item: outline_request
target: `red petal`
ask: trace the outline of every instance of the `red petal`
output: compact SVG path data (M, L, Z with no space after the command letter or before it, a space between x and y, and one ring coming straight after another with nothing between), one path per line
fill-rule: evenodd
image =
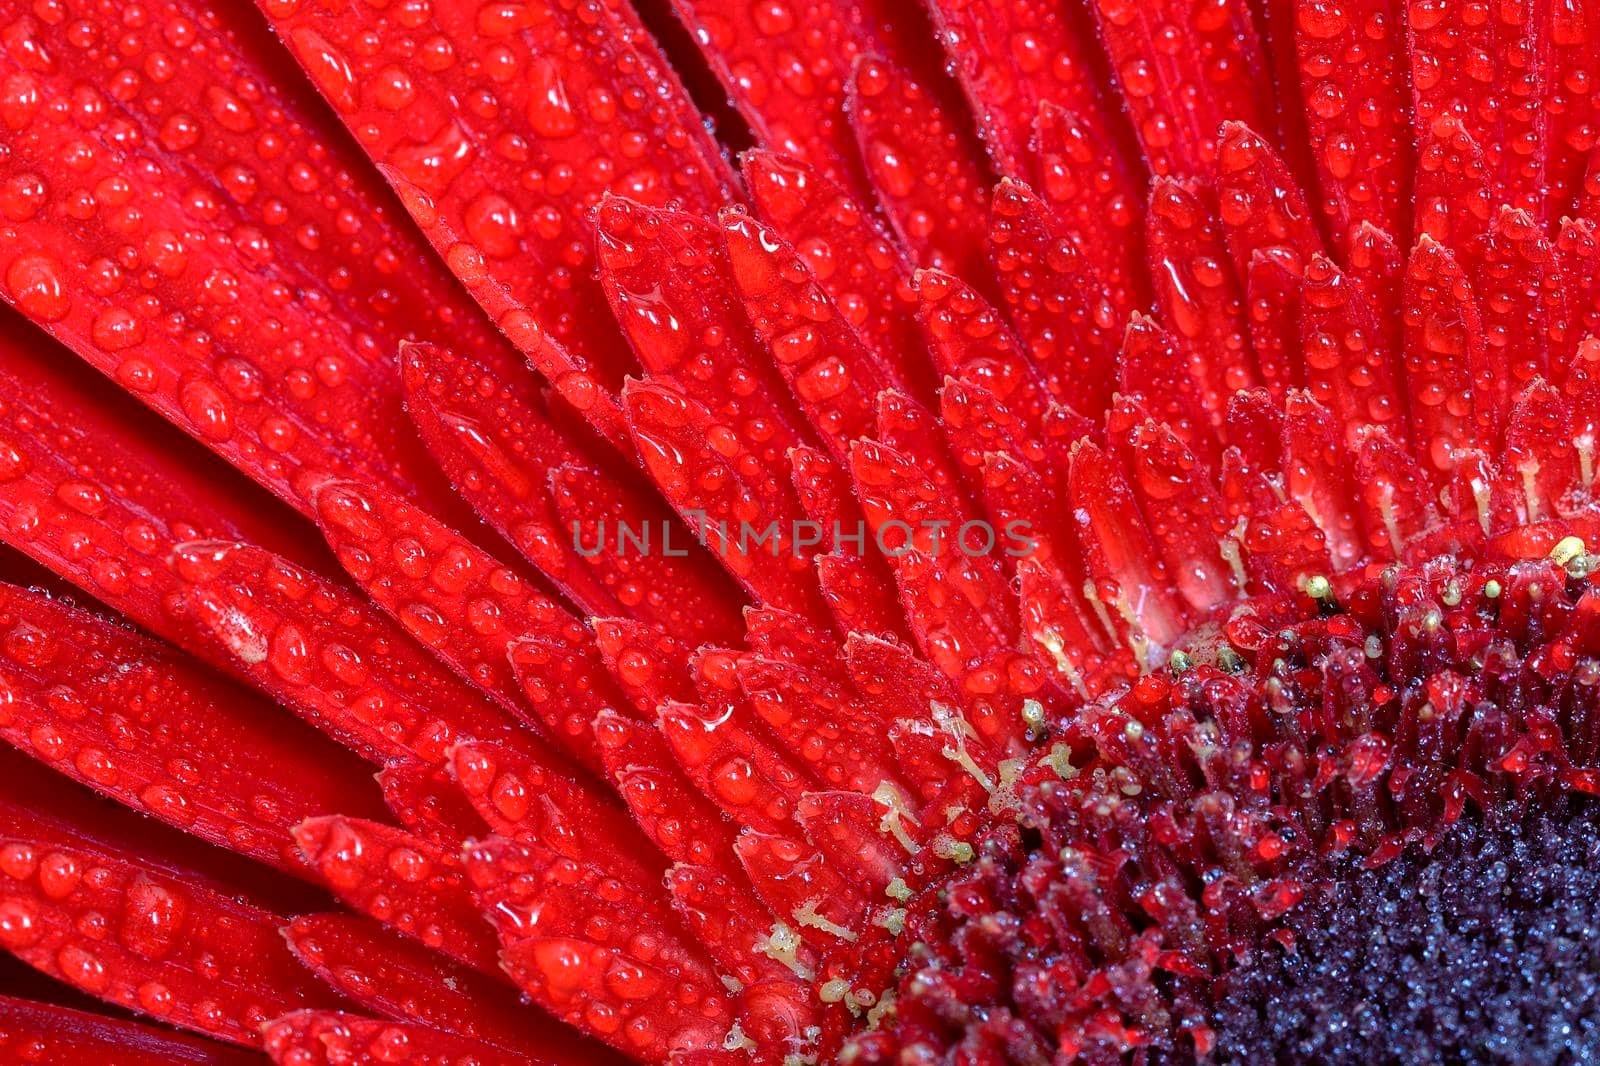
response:
M283 919L207 886L197 877L153 868L133 854L60 845L44 834L9 835L0 848L0 909L6 916L0 945L46 974L108 1002L173 1025L248 1046L255 1046L259 1027L270 1018L297 1008L319 1003L337 1006L337 999L299 966L278 935Z
M1483 317L1485 351L1484 376L1475 382L1475 395L1492 398L1496 411L1507 411L1517 394L1537 377L1550 375L1552 367L1563 369L1579 338L1567 336L1564 280L1558 268L1554 246L1527 212L1502 206L1487 235L1487 245L1476 288Z
M1424 234L1412 253L1405 274L1405 338L1404 361L1413 425L1413 443L1425 468L1436 478L1452 467L1451 450L1477 443L1472 421L1475 408L1472 370L1484 361L1484 339L1477 303L1456 259L1450 250Z
M1115 672L1125 672L1133 663L1116 662L1123 657L1107 654L1110 649L1121 647L1121 635L1108 631L1109 616L1097 618L1083 598L1082 587L1065 583L1042 562L1026 558L1018 566L1024 628L1034 647L1035 657L1047 668L1057 673L1063 687L1086 698L1099 689L1099 674L1115 661Z
M1565 287L1569 337L1580 338L1586 335L1600 335L1600 238L1596 231L1596 223L1586 219L1564 219L1559 227L1556 240L1557 260Z
M1558 218L1571 212L1575 197L1582 203L1585 168L1600 135L1592 89L1595 72L1595 40L1600 31L1600 19L1583 5L1552 5L1548 35L1552 56L1543 86L1549 123L1547 168L1551 199L1545 218ZM1580 208L1575 214L1588 214Z
M8 136L10 166L32 176L43 194L5 229L4 244L27 252L6 257L6 296L85 359L171 421L302 510L305 471L358 476L436 501L446 498L405 424L392 358L399 341L451 335L479 357L509 368L514 359L407 228L395 223L398 206L342 135L329 131L319 102L295 80L281 78L281 48L257 20L236 18L206 0L177 0L164 17L98 36L86 47L73 31L81 19L27 17L15 26L17 48L34 48L41 61L16 74L31 87L36 113ZM190 27L227 25L229 32L194 32L172 39L165 29L175 19ZM160 54L164 76L149 78L136 58ZM90 101L94 119L83 123L66 118Z
M731 850L735 828L701 792L685 777L660 731L653 725L632 721L614 713L602 713L595 726L609 778L638 823L661 851L675 861L730 868Z
M820 952L856 938L856 930L866 923L868 907L862 897L830 867L821 854L786 836L747 831L739 836L735 849L760 898L780 920L793 924L794 930L813 949Z
M1529 211L1537 218L1544 218L1548 120L1541 98L1549 74L1547 10L1527 3L1510 3L1467 16L1466 8L1452 4L1406 6L1415 125L1419 136L1442 115L1460 118L1468 135L1485 149L1493 201Z
M845 119L845 88L852 62L860 53L885 49L894 30L885 20L890 8L879 3L850 3L833 0L813 4L772 6L716 0L673 0L672 7L694 38L722 86L762 146L804 160L829 179L851 189L858 196L869 193L852 132Z
M537 636L573 646L584 646L589 636L579 623L522 577L411 504L376 489L347 482L328 482L316 489L314 504L322 531L343 565L369 597L415 639L509 710L521 707L508 653L517 640Z
M1220 422L1229 393L1213 393L1202 401L1203 409L1196 411L1195 378L1189 371L1193 361L1181 352L1174 337L1147 316L1135 314L1128 325L1119 357L1120 396L1137 402L1157 418L1171 427L1185 443L1209 464L1215 461L1217 446L1213 425ZM1213 409L1208 405L1211 398L1224 406Z
M575 555L575 545L552 511L548 493L549 474L557 466L582 459L581 450L547 419L540 403L523 381L498 376L469 360L430 344L407 344L400 349L401 378L409 416L435 460L481 516L570 597L590 611L615 611L614 600Z
M513 1051L533 1059L547 1057L559 1061L610 1063L615 1058L602 1046L581 1040L573 1030L524 1005L506 985L450 961L364 918L331 913L300 916L287 926L283 935L299 960L330 986L365 1009L386 1018L428 1026Z
M378 776L386 805L397 821L409 831L447 850L457 846L467 838L482 835L484 824L444 768L411 762L389 764Z
M1236 595L1235 580L1242 576L1231 572L1226 559L1226 542L1231 524L1210 475L1168 426L1146 419L1119 434L1114 427L1110 434L1131 476L1130 482L1153 537L1160 548L1174 587L1195 610L1201 612Z
M1222 125L1217 152L1219 213L1238 272L1243 275L1253 254L1267 252L1298 273L1312 256L1325 250L1295 178L1267 142L1245 123L1230 121Z
M994 558L988 552L963 548L970 524L978 527L978 545L999 535L951 502L906 456L878 443L861 441L852 452L852 472L866 517L881 547L890 555L910 622L924 650L949 677L962 677L973 657L1010 643L1017 630L1007 582Z
M870 793L886 781L894 781L893 754L883 734L884 724L869 706L860 702L839 682L802 665L752 655L740 658L738 669L739 682L747 700L774 735L807 764L813 775L829 787Z
M1337 5L1297 2L1295 43L1308 133L1323 196L1321 206L1330 222L1336 246L1343 248L1356 225L1367 220L1392 233L1411 233L1410 222L1413 135L1410 126L1411 92L1405 55L1405 29L1390 0L1347 0Z
M378 812L377 798L365 779L370 770L332 744L309 732L248 690L210 674L174 650L86 613L8 585L0 585L0 657L5 663L5 704L0 710L0 735L41 762L132 808L220 846L297 873L303 869L288 830L302 818L331 810Z
M1041 2L1004 4L971 3L966 0L934 0L928 7L955 74L961 83L997 171L1026 181L1035 177L1028 140L1042 102L1065 108L1094 123L1093 134L1097 139L1106 137L1102 103L1104 96L1091 63L1093 31L1086 13L1077 8Z
M617 801L553 760L539 759L490 745L466 743L453 750L451 767L456 780L475 808L498 835L540 845L558 855L597 866L613 877L630 882L641 894L657 891L665 864Z
M894 840L886 826L885 811L898 811L904 791L898 790L899 795L886 802L858 791L829 791L807 793L795 814L809 838L830 860L834 868L859 888L872 895L887 897L888 886L899 876L918 846L914 842Z
M896 234L921 266L935 266L961 277L979 279L984 278L983 227L986 182L976 148L963 130L946 117L934 96L903 69L884 57L857 56L848 90L847 113L872 184Z
M873 213L835 184L798 161L767 152L752 151L743 156L743 175L760 213L806 259L812 273L834 301L841 314L892 373L930 395L933 384L921 357L921 331L915 319L916 298L911 284L914 267Z
M1084 251L1095 246L1071 237L1052 210L1026 186L1003 179L992 201L989 236L990 254L1001 294L1029 356L1053 396L1086 416L1096 417L1107 408L1115 382L1115 354L1133 302L1125 277L1120 280L1099 274Z
M722 213L723 242L749 321L771 354L810 423L838 458L846 455L849 440L872 431L877 396L885 388L906 388L879 362L856 331L841 317L829 296L814 279L804 260L776 231L736 208Z
M574 1055L542 1054L532 1058L487 1044L431 1029L422 1025L358 1017L350 1014L315 1011L298 1011L277 1019L264 1028L260 1040L278 1066L387 1066L396 1062L432 1066L529 1066L574 1066L587 1061L588 1050Z
M841 633L857 630L903 634L905 625L891 571L880 554L867 540L865 521L845 470L817 448L798 448L790 451L794 486L809 519L823 529L823 543L832 551L817 559L819 585Z
M163 560L174 541L198 535L238 537L281 546L298 557L309 557L295 516L155 419L92 378L72 377L73 363L51 342L5 311L0 328L0 537L155 633L182 643L191 631L175 580Z
M1184 613L1169 590L1171 583L1121 470L1092 442L1082 441L1073 449L1071 472L1071 502L1095 586L1096 598L1158 645L1167 646L1182 632Z
M1363 430L1356 444L1357 477L1370 550L1378 558L1403 559L1405 546L1425 530L1435 516L1428 502L1430 495L1428 484L1414 458L1379 430Z
M1140 242L1144 207L1144 194L1130 173L1121 148L1081 118L1046 101L1040 105L1032 146L1036 159L1035 182L1040 195L1053 206L1061 225L1076 238L1081 252L1113 291L1132 293L1136 303L1147 302L1148 286Z
M187 583L187 599L198 627L242 676L342 743L373 761L416 758L433 765L441 764L449 747L463 737L524 743L530 738L515 720L445 668L363 598L268 551L243 544L205 540L179 545L174 554L176 572Z
M615 442L623 439L610 394L632 363L605 316L601 292L594 283L589 209L611 190L654 203L682 201L701 209L713 208L729 196L733 179L699 116L644 38L626 4L478 9L445 4L416 14L368 8L343 13L312 5L267 0L262 5L297 57L397 190L410 213L483 307L559 392ZM495 80L493 108L461 105L480 96L484 70L522 71L521 77ZM623 105L649 99L653 106Z
M487 974L499 974L493 935L467 890L460 862L451 854L422 839L381 823L337 816L310 818L295 829L296 841L324 884L345 904L447 956Z
M879 400L877 439L911 459L921 474L930 480L959 506L968 501L969 495L960 472L949 453L940 421L927 409L903 394L890 391L880 395Z
M82 1066L86 1063L113 1063L120 1066L249 1066L260 1063L259 1056L165 1030L40 1002L0 996L0 1055L30 1066Z
M1508 482L1501 494L1515 500L1514 513L1506 524L1527 525L1570 514L1573 492L1580 487L1579 453L1575 450L1571 407L1562 395L1542 380L1537 380L1518 397L1508 416L1505 452L1501 460L1501 478Z
M714 222L680 212L648 208L623 198L607 197L597 212L600 277L613 312L651 377L667 378L733 428L740 430L745 443L769 470L780 467L786 449L810 439L803 416L797 409L784 382L751 327L724 246L724 233Z
M1273 96L1248 6L1238 0L1220 0L1200 6L1180 0L1102 0L1093 5L1102 41L1151 170L1158 175L1205 175L1215 160L1218 127L1225 119L1240 119L1259 129L1271 128L1271 117L1261 109Z
M758 601L789 609L808 617L825 617L825 609L810 572L809 551L797 540L805 531L798 527L799 510L786 481L763 473L764 462L711 413L675 387L662 382L629 382L624 391L624 402L639 452L651 477L695 533Z
M1021 350L999 313L974 289L954 276L933 269L918 272L919 314L935 364L943 375L962 377L984 386L1021 418L1037 425L1050 401L1050 394L1034 365Z
M700 705L671 703L660 708L660 728L678 764L701 791L737 823L772 832L786 832L799 796L814 783L801 767L766 741L764 727L741 707L732 714L712 716Z
M747 879L740 872L736 880L705 866L677 865L669 872L667 883L675 911L689 924L707 951L715 957L719 965L745 985L771 980L794 982L797 977L814 977L816 958L804 944L796 942L791 956L775 949L770 952L762 948L781 939L772 913L754 897ZM803 1002L809 991L796 990Z
M1318 255L1307 264L1302 292L1300 340L1304 354L1305 386L1316 401L1332 410L1349 432L1363 425L1381 426L1396 440L1406 439L1405 412L1396 387L1393 352L1387 348L1385 333L1372 297L1352 276L1340 273L1331 261Z
M692 700L696 697L689 669L691 650L663 631L638 623L620 619L594 619L595 643L608 671L629 698L640 717L652 721L659 703L672 699Z
M1471 274L1481 254L1483 235L1489 223L1494 194L1490 184L1490 174L1483 147L1466 130L1458 116L1444 115L1435 120L1420 136L1415 187L1415 230L1451 247Z
M1248 350L1247 329L1239 282L1213 210L1193 189L1174 181L1158 180L1151 186L1147 236L1158 311L1164 324L1190 353L1195 381L1201 390L1200 401L1212 424L1218 423L1231 392L1254 384L1255 374ZM1167 419L1175 428L1182 423Z
M570 756L592 769L599 767L592 730L593 719L603 709L625 705L623 699L588 640L571 633L551 637L529 636L515 641L508 650L509 662L526 701L550 735Z
M1286 493L1301 504L1324 535L1335 569L1343 572L1361 557L1360 526L1357 510L1357 487L1352 476L1353 464L1344 439L1344 428L1333 415L1306 394L1295 392L1287 397L1281 465Z
M560 1018L645 1061L659 1061L673 1048L719 1046L733 1019L723 986L672 915L594 868L521 843L495 838L468 847L466 863L476 896L493 915L505 946L504 967L523 991Z
M1252 252L1244 275L1250 340L1262 384L1279 402L1288 389L1304 384L1299 379L1302 360L1301 337L1302 296L1299 264L1285 263L1285 258L1268 251Z
M571 540L595 583L603 585L616 612L621 612L679 634L690 640L714 642L735 639L742 626L738 612L744 597L720 566L697 545L692 536L653 494L637 493L619 480L587 465L568 464L551 471L549 489L559 519L558 536ZM586 611L597 611L588 601L579 601Z

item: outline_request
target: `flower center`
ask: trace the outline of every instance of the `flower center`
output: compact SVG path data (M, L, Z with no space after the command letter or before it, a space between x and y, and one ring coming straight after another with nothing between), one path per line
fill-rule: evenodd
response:
M1293 951L1268 943L1224 980L1224 993L1216 1011L1214 1061L1299 1063L1590 1062L1600 1058L1600 812L1592 802L1575 803L1498 828L1478 823L1461 826L1428 855L1407 854L1378 870L1363 870L1354 862L1295 914Z
M1379 566L1236 603L1182 639L1168 666L1098 696L1051 726L1050 753L1023 774L1018 806L980 835L975 860L909 905L919 944L900 965L893 1033L861 1036L850 1061L878 1065L900 1054L1024 1047L1041 1062L1061 1054L1114 1062L1139 1052L1251 1062L1590 1061L1600 1050L1600 976L1600 959L1600 813L1600 598L1594 557L1572 536L1545 548L1472 560L1450 552L1408 565Z

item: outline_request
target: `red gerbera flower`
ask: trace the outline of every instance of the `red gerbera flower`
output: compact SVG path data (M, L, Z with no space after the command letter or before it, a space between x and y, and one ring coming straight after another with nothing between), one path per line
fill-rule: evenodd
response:
M788 0L485 0L0 0L0 411L0 736L0 938L2 1055L26 1063L536 1064L1052 1064L1124 1061L1592 1061L1600 1058L1594 793L1600 793L1600 514L1594 489L1600 405L1600 168L1592 167L1600 14L1578 0L934 1Z

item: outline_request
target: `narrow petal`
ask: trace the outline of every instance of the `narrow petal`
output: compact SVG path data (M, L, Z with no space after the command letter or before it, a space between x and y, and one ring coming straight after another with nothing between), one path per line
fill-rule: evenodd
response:
M452 751L451 768L459 787L498 835L538 844L555 853L594 865L646 893L657 891L666 864L615 799L559 763L484 744L465 743Z
M1548 10L1529 0L1514 0L1474 17L1466 17L1466 7L1453 3L1406 6L1415 123L1419 136L1442 115L1459 117L1466 134L1484 150L1494 202L1525 210L1542 220L1545 216L1545 171L1550 118L1542 100L1550 73L1548 49L1543 44Z
M90 380L74 379L70 363L56 345L5 311L0 328L0 538L155 633L182 644L192 630L178 592L180 584L164 562L174 542L196 536L217 536L271 544L299 559L310 558L296 517L144 411Z
M305 729L248 690L212 674L174 650L84 612L9 585L0 585L0 659L4 659L6 700L0 716L0 735L20 750L100 793L203 839L291 872L304 871L289 832L303 818L333 810L378 813L368 769L341 749Z
M1029 145L1034 120L1043 101L1064 108L1092 123L1092 135L1101 140L1108 135L1104 97L1091 62L1093 28L1086 13L1075 6L1059 6L1043 3L994 5L956 0L936 0L928 6L940 38L967 97L994 165L1001 174L1028 181L1036 177Z
M7 66L31 86L31 114L8 134L11 164L40 191L19 219L8 220L5 294L9 300L120 386L293 505L305 511L305 471L360 476L436 502L446 498L405 425L392 356L400 340L451 337L480 358L511 367L511 355L397 216L398 205L340 133L328 129L320 104L302 82L282 78L279 45L258 21L234 18L208 0L179 0L169 14L79 47L72 30L81 19L23 19L15 46L42 58L27 68ZM188 27L228 24L229 33L164 34L173 18ZM92 123L67 120L84 92L94 99ZM162 55L163 76L147 77L134 57Z
M740 630L739 608L745 601L738 587L661 501L592 466L572 462L550 472L549 491L558 519L557 534L582 557L577 564L590 570L590 582L604 587L613 611L598 610L587 600L577 600L585 610L600 614L625 613L648 625L676 632L693 642L731 640Z
M432 344L406 344L399 353L407 413L436 462L480 515L573 600L591 611L616 610L613 599L575 556L574 544L552 512L547 486L552 469L582 459L582 450L550 421L527 381L496 375L476 363Z
M1147 237L1158 314L1164 324L1191 355L1194 381L1199 385L1201 408L1213 425L1220 419L1230 393L1255 384L1255 371L1248 349L1248 329L1239 279L1215 214L1215 205L1204 200L1195 187L1159 179L1151 185Z
M1409 113L1412 104L1406 53L1406 27L1388 0L1344 0L1338 3L1295 0L1295 46L1309 138L1321 190L1321 209L1329 222L1336 246L1345 247L1350 233L1360 222L1370 222L1392 233L1410 233L1410 186L1414 165Z
M1244 123L1229 121L1221 127L1217 152L1219 214L1238 273L1243 274L1254 254L1269 253L1297 273L1312 256L1326 251L1297 182L1284 162L1260 134Z
M904 69L881 56L858 56L850 80L847 112L872 184L897 236L920 266L934 266L965 278L981 279L985 274L982 225L986 181L976 146L942 111L936 98Z
M752 453L733 431L687 395L659 381L646 384L630 381L624 391L624 401L637 447L648 473L691 529L754 598L814 618L826 613L810 571L809 551L797 542L799 509L786 480L764 474L764 458Z
M626 704L590 643L561 636L530 635L517 639L508 649L508 659L527 706L531 708L548 735L570 757L593 771L600 767L591 726L598 712Z
M573 1031L537 1011L529 1010L507 985L452 962L364 918L336 913L297 916L284 930L285 939L301 963L351 1001L374 1014L400 1022L420 1024L512 1051L532 1059L610 1064L616 1060L603 1046L580 1039Z
M1200 176L1209 173L1215 160L1218 127L1226 119L1238 119L1260 129L1272 128L1271 118L1261 108L1273 98L1250 8L1238 0L1218 0L1200 7L1177 0L1097 0L1093 5L1099 33L1151 171L1157 175Z
M1159 553L1137 508L1124 474L1095 444L1085 441L1075 447L1072 458L1071 489L1074 513L1094 581L1096 598L1116 613L1136 633L1159 646L1166 646L1181 633L1185 613L1169 590L1170 584Z
M1024 348L1054 398L1088 417L1096 417L1107 408L1115 382L1115 356L1133 301L1126 280L1099 274L1084 248L1094 247L1069 235L1057 213L1027 186L1005 179L995 191L990 218L989 250L1001 295Z
M1230 525L1220 498L1208 472L1169 427L1149 420L1129 427L1125 434L1111 433L1130 475L1129 481L1153 537L1160 548L1174 586L1194 610L1204 611L1237 593L1224 553L1224 538Z
M633 721L614 713L602 713L596 724L608 777L640 826L662 852L676 862L731 868L729 864L736 827L684 776L660 730L652 724Z
M461 863L453 854L408 833L380 823L341 816L327 816L310 819L296 827L295 837L306 858L328 889L353 910L367 915L462 964L491 975L499 974L493 934L468 892Z
M194 876L149 867L134 853L59 844L41 833L23 837L7 832L1 855L0 906L8 916L0 945L43 973L107 1002L175 1026L245 1046L257 1045L259 1027L270 1018L301 1007L338 1005L338 999L298 965L278 934L284 919L219 891Z
M345 482L327 482L318 488L314 502L320 527L343 565L364 591L410 635L464 677L514 713L522 706L508 653L517 640L535 635L577 646L587 643L587 630L522 576L412 505L373 488Z
M935 364L943 375L966 378L985 387L1020 417L1036 425L1050 401L1050 394L1035 364L1025 355L999 312L974 289L951 274L929 269L918 273L919 314Z
M1497 410L1507 411L1517 394L1537 377L1548 377L1553 367L1564 366L1578 338L1567 339L1565 284L1558 267L1554 245L1527 212L1507 207L1500 209L1487 235L1487 245L1477 285L1483 319L1485 349L1484 376L1475 382L1476 394L1492 397Z
M768 742L766 728L753 713L739 706L731 715L713 717L699 704L669 703L660 708L660 728L678 764L697 787L731 819L743 826L776 833L792 831L792 815L801 795L816 782L797 762Z
M195 541L176 547L174 561L197 625L245 678L289 707L307 721L371 760L418 759L430 765L441 765L450 746L463 738L525 742L531 739L516 720L433 658L392 620L356 594L263 549L231 542Z
M1414 446L1425 466L1434 476L1450 469L1452 449L1473 443L1472 420L1480 402L1473 392L1473 371L1485 358L1482 324L1473 292L1450 250L1424 234L1412 254L1405 273L1406 304L1404 366L1412 401Z
M923 364L921 333L915 319L916 300L911 281L915 267L872 211L836 184L794 159L754 150L743 157L743 173L758 213L801 253L842 314L890 370L924 394L931 394L932 381Z
M266 1051L279 1066L381 1066L385 1064L414 1062L440 1066L564 1066L590 1061L577 1055L541 1054L533 1058L475 1040L457 1036L410 1022L403 1023L325 1011L296 1011L265 1025L260 1039Z
M668 379L738 432L748 450L770 469L780 469L786 449L813 439L803 415L750 324L726 250L723 230L712 221L680 212L654 209L612 196L603 202L597 214L601 281L616 316L643 365L653 378Z
M886 50L894 37L883 6L827 0L812 4L752 4L718 0L673 0L673 9L688 28L721 83L763 148L801 159L860 198L870 194L851 128L845 117L846 84L856 55Z
M725 989L675 917L586 864L563 859L530 845L492 837L468 847L466 864L476 897L493 915L505 946L502 964L518 986L551 1013L644 1061L662 1061L674 1048L719 1047L733 1020Z
M764 343L810 423L838 459L847 454L849 441L873 430L877 394L884 389L907 387L880 363L857 332L843 318L802 259L777 231L739 209L722 214L723 237L733 276L751 324Z
M405 830L448 850L466 839L483 834L485 824L462 795L444 767L414 762L393 762L376 776L389 811Z
M1318 402L1333 411L1350 430L1365 425L1382 426L1393 440L1406 440L1405 411L1396 388L1395 353L1387 349L1377 307L1368 292L1350 275L1341 273L1330 260L1319 256L1308 262L1304 277L1300 323L1306 380L1304 385Z
M76 1066L88 1062L114 1062L119 1066L249 1066L260 1061L258 1056L166 1030L49 1004L0 996L0 1051L32 1066Z
M1475 272L1495 201L1488 160L1482 144L1474 139L1458 116L1444 113L1419 136L1415 193L1415 227L1418 233L1450 247L1470 276Z
M321 91L399 193L405 208L489 315L558 391L614 442L623 440L612 394L632 364L620 337L607 324L603 296L593 280L593 249L588 212L605 192L615 191L654 203L678 202L712 210L731 194L731 175L699 116L643 37L627 4L552 8L438 6L416 15L371 7L344 12L282 0L264 0L262 8ZM492 107L460 107L457 102L478 98L480 71L505 69L522 75L494 81ZM625 106L625 102L651 100L654 106Z

